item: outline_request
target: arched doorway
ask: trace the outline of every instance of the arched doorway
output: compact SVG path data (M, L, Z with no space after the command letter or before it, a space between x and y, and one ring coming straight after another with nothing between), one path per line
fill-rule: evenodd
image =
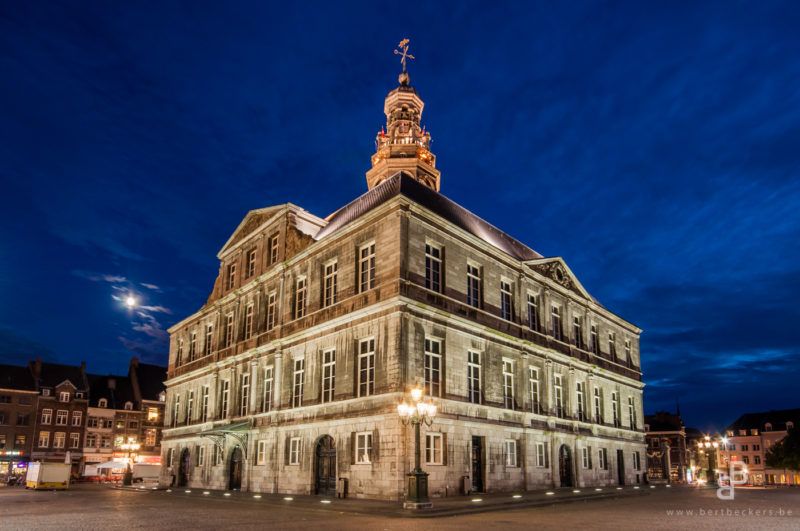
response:
M573 485L572 463L570 450L567 445L562 445L559 450L559 463L560 485L562 487L572 487Z
M228 490L240 490L242 481L242 465L243 463L241 447L237 445L233 450L230 458L229 481Z
M185 448L182 452L179 460L178 475L177 479L179 488L187 485L189 477L190 457L190 453L188 448Z
M329 496L335 496L336 490L336 452L334 440L331 436L325 434L318 442L316 446L315 458L316 462L315 473L315 493Z

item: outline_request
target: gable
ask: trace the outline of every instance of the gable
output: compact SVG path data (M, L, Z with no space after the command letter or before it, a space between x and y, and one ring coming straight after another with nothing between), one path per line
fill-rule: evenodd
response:
M594 298L587 292L561 257L550 257L534 260L530 260L523 262L527 265L534 271L545 277L550 279L566 289L582 297L596 302Z
M253 233L260 227L268 223L282 209L287 205L279 205L250 211L245 217L219 252L217 256L219 259L229 249Z

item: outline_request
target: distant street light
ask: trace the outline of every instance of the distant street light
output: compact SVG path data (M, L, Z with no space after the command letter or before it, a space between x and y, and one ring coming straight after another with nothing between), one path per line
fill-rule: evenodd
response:
M133 437L129 437L127 443L120 444L120 448L128 452L126 471L123 480L123 485L131 485L133 475L131 465L132 459L135 459L136 453L140 448L140 444L136 442Z

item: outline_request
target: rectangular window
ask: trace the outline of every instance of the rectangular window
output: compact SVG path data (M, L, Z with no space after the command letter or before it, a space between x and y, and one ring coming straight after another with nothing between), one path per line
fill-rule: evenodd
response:
M359 291L364 292L375 287L375 244L371 243L359 249Z
M17 416L17 420L16 425L19 426L28 426L30 421L30 413L18 413Z
M53 448L57 449L61 449L65 448L66 440L66 432L56 432L54 436L53 443Z
M481 374L480 353L475 351L468 351L468 375L468 397L470 402L478 404L481 403Z
M201 421L205 423L208 419L209 395L209 386L202 386L201 409Z
M289 465L300 465L300 438L290 438Z
M612 358L616 356L616 336L614 332L608 332L608 348L609 354Z
M279 240L279 234L275 234L269 238L269 264L272 265L278 262L278 252L279 248L278 244Z
M38 447L45 448L49 446L49 432L45 431L41 431L39 435Z
M616 392L612 392L612 422L615 427L620 427L619 410L619 400L618 396Z
M57 411L56 420L56 425L64 426L67 425L68 410L59 410Z
M244 339L248 340L252 337L253 333L254 306L254 304L250 303L246 308L245 315L245 330Z
M0 403L11 403L12 401L12 397L9 395L0 395Z
M184 342L181 338L178 342L177 352L176 359L176 364L180 365L184 360L183 359L183 352Z
M172 415L173 419L173 426L177 426L180 418L180 395L176 394L173 401Z
M247 254L247 259L246 278L249 278L255 275L256 269L256 259L257 253L256 249L251 249Z
M582 349L584 348L583 341L582 321L581 317L573 317L573 335L574 343L576 347Z
M205 462L205 450L206 450L205 446L199 446L198 451L198 466L204 466Z
M598 465L600 469L604 470L608 470L607 448L600 448L598 454Z
M436 292L441 292L442 284L442 249L426 243L425 254L426 276L426 288L427 288Z
M590 468L589 461L590 449L586 447L585 447L581 449L582 457L582 469L586 469Z
M222 386L221 409L221 416L223 419L227 419L229 415L230 380L224 380Z
M629 396L628 401L629 425L631 429L636 430L637 426L635 409L634 398Z
M338 279L338 262L333 262L324 266L323 277L323 307L327 307L337 303Z
M276 321L276 304L276 292L270 292L267 299L266 324L267 331L271 330L275 327Z
M504 407L510 409L514 409L514 388L513 365L513 361L504 359L503 362L503 379L504 401Z
M367 464L371 463L372 447L372 432L364 432L356 434L356 464Z
M593 398L594 402L594 421L598 423L603 423L602 406L602 398L600 389L596 386L594 389L594 394Z
M70 448L72 449L76 449L80 448L80 434L78 433L70 433Z
M226 291L234 288L235 286L236 264L234 263L228 265L227 270L225 282L225 287Z
M157 439L157 429L151 428L146 430L145 435L145 446L152 447L156 445Z
M500 286L501 318L505 320L511 320L513 315L513 297L511 283L501 279Z
M195 413L194 410L194 391L190 389L187 393L186 410L186 417L187 423L191 423L194 418Z
M273 391L273 367L266 367L264 370L264 377L263 400L263 406L262 411L267 412L271 411L272 407Z
M582 382L578 382L576 385L576 398L577 416L578 420L583 421L585 420L585 404L584 400L585 388L585 384Z
M559 307L554 305L551 309L551 318L552 334L554 338L558 340L562 340L562 328L561 311Z
M250 374L242 374L241 378L240 387L240 410L239 412L240 416L247 416L249 409L249 401L250 379Z
M85 439L85 443L86 447L93 448L97 446L97 435L95 434L87 434Z
M209 324L206 327L204 349L204 355L208 356L212 353L213 339L213 325Z
M742 457L743 464L749 464L749 456L746 456L746 455Z
M592 325L590 330L591 350L595 355L599 354L598 332L597 331L596 325Z
M52 418L52 409L43 409L42 412L41 420L41 424L47 424L47 425L51 424Z
M626 339L624 344L625 354L625 361L630 364L632 360L631 355L631 341L630 339Z
M174 448L170 448L167 452L167 466L173 466L174 460Z
M303 398L304 377L305 363L303 358L294 360L293 390L292 399L292 407L301 407Z
M367 339L361 341L359 345L358 372L358 397L373 395L374 391L374 339Z
M336 353L335 349L328 349L322 352L322 395L321 402L330 402L334 400L335 384L335 365Z
M467 264L467 301L469 305L476 308L480 308L481 304L481 285L482 281L480 268L471 264Z
M517 467L517 441L513 440L506 440L504 444L505 456L505 467Z
M59 392L59 401L62 402L69 402L70 396L69 392Z
M563 390L562 375L554 375L554 396L555 412L556 416L560 418L564 418L565 414L564 407L564 399Z
M88 417L87 422L87 427L90 428L98 428L99 424L98 420L100 420L96 417Z
M267 460L267 441L258 441L258 450L256 453L256 465L262 465L266 464Z
M234 336L234 315L232 311L231 313L227 314L226 319L225 347L225 348L229 347L233 344Z
M441 433L426 433L426 452L425 454L426 464L443 465L443 438Z
M760 465L761 463L761 457L757 455L758 456L754 456L754 464L756 465Z
M528 326L531 330L540 331L539 316L539 303L538 296L530 294L529 293L527 297L528 319Z
M431 397L439 397L441 394L441 343L439 340L425 338L425 358L424 363L425 385L425 390Z
M295 289L295 318L298 319L304 317L306 312L307 278L303 276L297 278Z
M190 361L194 360L197 352L197 334L193 331L190 337L189 362Z
M257 450L256 465L263 465L266 463L266 459L267 441L263 440L259 440L257 446Z
M633 459L634 469L638 471L641 470L640 452L636 451L634 452L633 453Z
M80 427L82 423L82 412L80 411L73 411L72 416L72 420L71 425L76 427Z
M529 390L531 398L531 412L537 414L541 414L541 401L540 388L539 369L534 367L529 367Z
M536 466L540 468L547 468L549 465L549 455L547 449L547 443L538 442L540 443L536 443Z

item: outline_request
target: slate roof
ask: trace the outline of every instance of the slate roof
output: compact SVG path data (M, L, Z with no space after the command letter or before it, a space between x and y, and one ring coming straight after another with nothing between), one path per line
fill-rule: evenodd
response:
M0 364L0 388L29 391L36 391L35 381L28 367L26 366L19 366Z
M128 378L124 376L87 374L90 386L89 393L89 405L92 407L98 407L98 403L101 398L106 398L109 409L123 409L125 401L130 401L135 404L132 387ZM111 386L109 380L113 380Z
M39 385L42 387L47 387L54 388L63 381L68 380L79 390L85 390L88 382L84 381L83 373L80 366L67 365L43 362L41 364L41 371Z
M142 400L148 400L157 401L160 393L165 390L164 382L167 378L167 367L150 364L140 363L135 369Z
M645 424L649 426L649 431L653 432L668 431L680 431L683 426L682 418L676 414L672 414L668 412L661 411L651 415L645 415Z
M419 182L405 172L398 172L328 217L329 223L314 236L314 240L319 240L357 219L396 196L401 195L442 217L460 228L490 244L509 255L521 261L543 258L543 256L446 197Z
M726 428L726 430L753 429L764 431L764 427L766 423L772 424L772 431L782 431L786 430L786 421L792 421L795 426L800 426L800 409L788 409L784 410L772 410L765 412L743 414L740 418Z

